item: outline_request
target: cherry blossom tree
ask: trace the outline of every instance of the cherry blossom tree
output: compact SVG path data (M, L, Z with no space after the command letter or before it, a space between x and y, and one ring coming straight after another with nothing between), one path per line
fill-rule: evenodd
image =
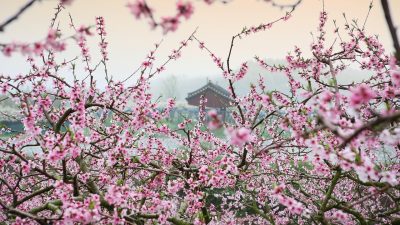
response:
M231 66L230 59L234 54L234 43L248 35L269 30L291 18L290 12L273 21L244 29L232 37L228 56L224 59L216 55L194 32L177 46L166 60L157 59L157 44L131 76L119 79L109 76L107 69L108 61L106 23L102 17L96 18L96 32L88 26L77 26L70 20L74 34L72 39L65 39L62 32L53 26L63 8L60 4L52 21L50 30L44 39L35 43L7 44L1 47L3 55L24 54L28 59L29 73L21 75L0 74L0 89L5 99L11 99L18 107L18 114L7 116L19 118L24 126L24 131L0 139L0 220L7 224L256 224L383 224L398 223L400 216L400 187L399 183L400 129L400 70L395 57L386 51L375 36L367 33L365 25L345 20L344 25L334 30L339 40L331 44L326 41L328 14L323 10L320 15L317 35L310 45L311 57L307 57L299 46L287 55L284 65L270 65L259 56L254 59L269 73L284 73L289 82L290 92L270 91L262 75L245 96L238 96L234 85L248 73L247 62ZM149 89L151 79L164 71L170 63L178 60L187 45L199 45L199 54L208 54L228 83L232 100L231 115L233 122L223 122L215 111L207 111L205 105L207 99L202 98L198 116L194 119L186 118L176 128L165 122L176 103L171 98L163 108L153 99ZM373 74L369 79L348 84L339 83L336 76L353 64ZM142 0L128 5L136 17L151 17L151 9ZM79 58L60 60L60 52L68 51L66 43L71 40L80 48ZM98 38L101 60L95 61L87 46L87 39ZM189 3L178 2L178 18L188 18L193 10ZM107 84L104 89L97 86L100 71ZM77 73L76 66L80 61L85 68L85 73ZM73 74L73 82L64 78L63 70ZM216 130L223 130L227 134L223 137L216 135ZM170 24L167 31L177 28Z

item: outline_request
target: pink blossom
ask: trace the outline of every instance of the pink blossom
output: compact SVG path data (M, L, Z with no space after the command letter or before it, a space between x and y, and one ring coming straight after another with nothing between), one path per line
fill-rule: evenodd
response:
M156 55L158 44L137 66L139 72L128 83L115 79L106 79L107 69L105 63L108 59L105 23L102 17L96 17L96 32L99 37L100 60L92 65L88 45L92 40L90 29L86 25L77 30L74 38L83 60L68 59L57 51L68 47L60 36L62 31L51 29L42 40L21 44L17 42L0 46L2 54L27 53L25 73L0 73L1 105L1 116L21 121L24 129L14 131L0 122L0 167L2 171L0 182L0 220L7 224L32 224L53 222L57 224L123 224L127 223L164 224L175 222L186 224L311 224L319 221L336 224L357 224L362 217L366 223L389 224L396 213L389 215L395 199L399 198L398 187L400 166L398 162L400 132L399 123L399 88L395 71L399 71L395 61L374 35L367 35L365 30L344 26L339 39L333 43L325 41L327 13L322 11L309 54L304 55L305 50L295 46L294 51L286 55L285 65L273 65L256 57L257 63L267 72L249 86L249 91L245 93L236 88L246 80L251 63L236 64L232 60L228 69L226 56L221 57L196 36L192 34L159 63ZM215 110L208 110L207 94L199 96L198 114L193 112L180 116L174 99L168 99L163 104L151 93L152 79L170 63L179 60L184 48L192 43L196 41L229 84L230 104L226 120ZM137 16L147 18L156 26L165 26L168 32L174 30L179 22L191 15L193 1L177 2L178 12L173 18L175 24L159 24L143 1L135 1L142 4ZM359 61L360 69L371 71L373 75L362 82L354 81L354 85L339 84L338 88L327 80ZM287 19L287 15L270 22L238 30L236 42L254 33L268 29L274 24ZM264 80L271 74L281 73L286 76L289 89L285 92ZM226 126L226 135L213 130ZM357 218L341 210L349 207ZM9 101L13 106L13 112L7 111Z
M221 116L219 115L218 114L216 110L210 110L208 113L209 119L208 128L212 130L214 130L222 127Z
M50 29L48 32L48 34L46 40L48 43L52 43L56 41L57 37L57 30L55 29Z
M278 195L277 197L280 203L281 204L287 207L288 209L291 213L299 215L303 213L304 210L305 212L305 208L302 203L299 202L292 198L281 195Z
M44 48L44 45L43 44L39 42L35 42L33 48L33 52L34 54L39 55L43 52Z
M5 46L2 50L2 51L4 55L9 57L16 49L16 45L14 44L9 44Z
M390 73L392 80L393 84L397 87L399 88L400 86L400 70L391 70Z
M65 5L71 5L73 1L74 0L60 0L60 4Z
M333 93L329 91L325 91L325 93L324 91L322 95L322 99L321 99L323 104L327 104L331 102L334 96L334 94Z
M171 31L176 31L180 22L178 18L179 17L163 17L160 25L163 29L164 34L165 34Z
M339 221L344 224L346 224L347 221L348 223L349 218L348 214L347 214L343 212L338 210L339 211L335 211L332 216L333 218L334 219Z
M93 34L90 29L91 28L83 25L81 25L78 30L78 33L81 33L83 35L92 36Z
M243 127L236 129L232 129L228 130L228 131L230 138L230 143L233 145L239 146L240 147L244 145L244 144L252 139L251 130L247 128Z
M23 163L22 166L22 170L23 174L27 175L31 171L31 167L29 163Z
M193 13L194 10L193 7L192 3L188 1L184 3L182 0L179 0L176 5L178 12L178 16L182 16L186 18L184 19L189 19Z
M147 6L147 4L142 0L136 0L135 3L128 3L127 6L130 10L133 15L138 19L143 15L145 17L147 17L151 15L153 10Z
M286 187L284 184L280 184L278 185L274 188L273 192L275 195L280 194L283 192Z
M396 177L396 172L392 171L384 171L386 172L381 172L380 174L382 177L381 182L385 182L393 186L395 186L399 184L399 182L397 178Z
M365 84L363 83L359 85L352 90L352 95L350 99L352 107L353 106L358 106L362 104L366 104L367 103L376 96L376 95L372 89L368 86Z

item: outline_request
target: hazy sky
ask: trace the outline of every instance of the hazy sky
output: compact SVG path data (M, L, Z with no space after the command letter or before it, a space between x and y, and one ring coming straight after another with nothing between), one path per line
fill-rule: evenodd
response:
M211 49L218 55L225 58L228 52L231 36L240 31L245 26L257 25L262 22L266 23L282 16L285 12L271 6L260 0L235 0L228 4L217 3L209 6L199 1L194 1L195 12L191 18L180 25L178 31L164 36L160 29L151 31L146 20L136 20L126 7L128 1L122 0L76 0L59 16L61 28L68 34L72 31L68 28L69 20L68 13L71 13L76 25L83 24L87 25L94 24L96 16L104 16L108 35L110 58L110 71L116 77L120 77L130 73L143 59L155 43L163 39L158 58L163 61L172 49L177 47L179 42L187 37L198 26L197 36ZM279 23L270 30L237 41L232 58L232 64L237 67L242 61L250 60L256 55L265 58L279 59L284 57L287 52L292 50L295 44L304 49L308 49L312 39L310 32L315 32L318 24L319 13L322 8L322 0L304 0L302 4L298 7L289 21ZM0 33L0 43L6 43L14 40L25 41L41 40L45 35L58 0L42 0L34 6L16 22L9 26L4 33ZM194 42L193 45L185 49L180 60L169 65L165 74L174 74L178 76L211 76L220 74L218 70L205 52L200 50ZM348 19L355 18L362 22L367 13L370 0L325 0L325 7L328 13L328 31L333 31L332 20L336 19L341 27L344 23L342 13L346 13ZM367 25L367 34L378 34L386 49L392 49L392 44L379 1L375 0ZM11 59L0 56L0 73L11 73L22 72L26 68L22 56ZM154 8L156 17L175 14L175 0L148 0L149 5ZM29 0L0 0L0 21L4 20ZM396 24L400 24L400 1L392 0L390 3ZM94 37L91 46L91 53L98 57L99 52L96 46L98 39ZM68 55L79 55L78 49L72 48Z

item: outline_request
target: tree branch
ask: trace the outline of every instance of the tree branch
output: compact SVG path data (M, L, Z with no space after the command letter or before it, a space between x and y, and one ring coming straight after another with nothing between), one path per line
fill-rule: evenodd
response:
M19 17L20 16L38 0L30 0L30 1L21 8L20 8L18 12L3 23L0 26L0 32L4 32L5 27L7 26L14 21L16 21Z
M400 60L400 47L399 40L397 36L397 29L394 24L392 20L391 14L390 12L389 5L387 0L381 0L381 3L382 7L385 17L387 23L391 36L393 43L394 48L395 50L395 54L397 59Z

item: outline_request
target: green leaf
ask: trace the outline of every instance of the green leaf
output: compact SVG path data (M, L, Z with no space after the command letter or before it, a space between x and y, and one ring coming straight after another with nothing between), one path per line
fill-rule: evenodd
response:
M120 186L121 186L125 183L124 182L122 179L118 179L117 181L117 185Z
M95 202L93 201L92 200L89 204L89 209L92 210L95 208Z
M308 91L312 92L312 85L310 80L308 80L308 84L307 89Z
M132 162L136 163L140 163L140 161L138 157L136 156L134 156L131 158Z
M361 155L357 153L355 157L355 161L357 164L361 163Z
M293 181L292 183L291 181L293 188L295 188L297 190L299 190L301 187L299 183Z

